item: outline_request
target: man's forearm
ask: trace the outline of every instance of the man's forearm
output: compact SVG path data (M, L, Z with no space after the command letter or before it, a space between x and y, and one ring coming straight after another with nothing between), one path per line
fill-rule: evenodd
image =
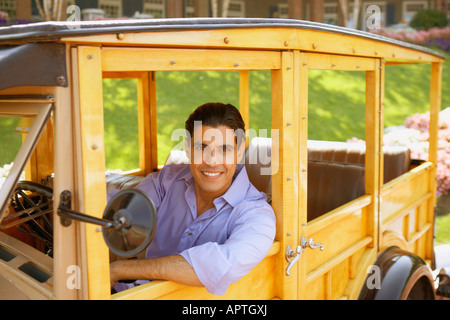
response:
M203 286L196 275L194 270L188 262L180 255L175 255L160 258L137 260L118 260L113 262L110 267L111 279L111 287L119 280L171 280L182 284L194 286Z

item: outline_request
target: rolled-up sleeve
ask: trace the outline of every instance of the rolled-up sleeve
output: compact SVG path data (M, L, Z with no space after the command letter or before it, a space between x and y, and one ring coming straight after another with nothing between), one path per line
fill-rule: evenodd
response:
M193 268L198 278L209 292L218 295L223 295L231 284L236 282L264 259L272 245L274 240L276 227L275 218L272 208L267 204L256 208L248 208L242 211L239 216L233 224L230 235L226 241L222 244L215 242L209 242L187 249L180 253Z

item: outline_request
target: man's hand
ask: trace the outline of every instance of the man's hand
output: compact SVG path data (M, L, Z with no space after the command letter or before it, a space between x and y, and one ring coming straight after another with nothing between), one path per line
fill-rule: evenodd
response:
M152 259L130 260L119 260L115 261L110 264L110 283L112 288L118 280L131 280L135 279L144 280L168 280L191 286L203 286L195 273L194 269L190 265L181 255L174 255L171 256Z

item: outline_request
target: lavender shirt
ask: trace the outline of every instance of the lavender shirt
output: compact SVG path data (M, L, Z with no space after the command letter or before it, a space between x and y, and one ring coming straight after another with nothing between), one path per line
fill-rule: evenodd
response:
M230 284L236 282L245 275L263 259L269 250L274 240L276 224L273 209L266 201L266 196L260 192L250 183L244 165L238 165L233 182L225 194L215 199L213 208L209 209L197 218L196 197L193 178L188 164L177 165L173 164L165 166L161 171L148 175L136 188L146 192L154 202L158 210L157 230L154 239L148 247L146 253L146 258L153 258L178 254L184 257L193 268L198 278L209 292L218 295L224 294ZM119 283L114 287L118 291L129 288L130 284ZM144 282L137 281L134 285Z

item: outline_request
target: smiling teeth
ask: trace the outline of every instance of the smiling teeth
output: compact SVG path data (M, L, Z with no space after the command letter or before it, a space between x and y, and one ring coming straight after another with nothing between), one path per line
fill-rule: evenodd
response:
M221 173L219 173L205 172L203 172L205 175L215 177L213 176L217 176Z

